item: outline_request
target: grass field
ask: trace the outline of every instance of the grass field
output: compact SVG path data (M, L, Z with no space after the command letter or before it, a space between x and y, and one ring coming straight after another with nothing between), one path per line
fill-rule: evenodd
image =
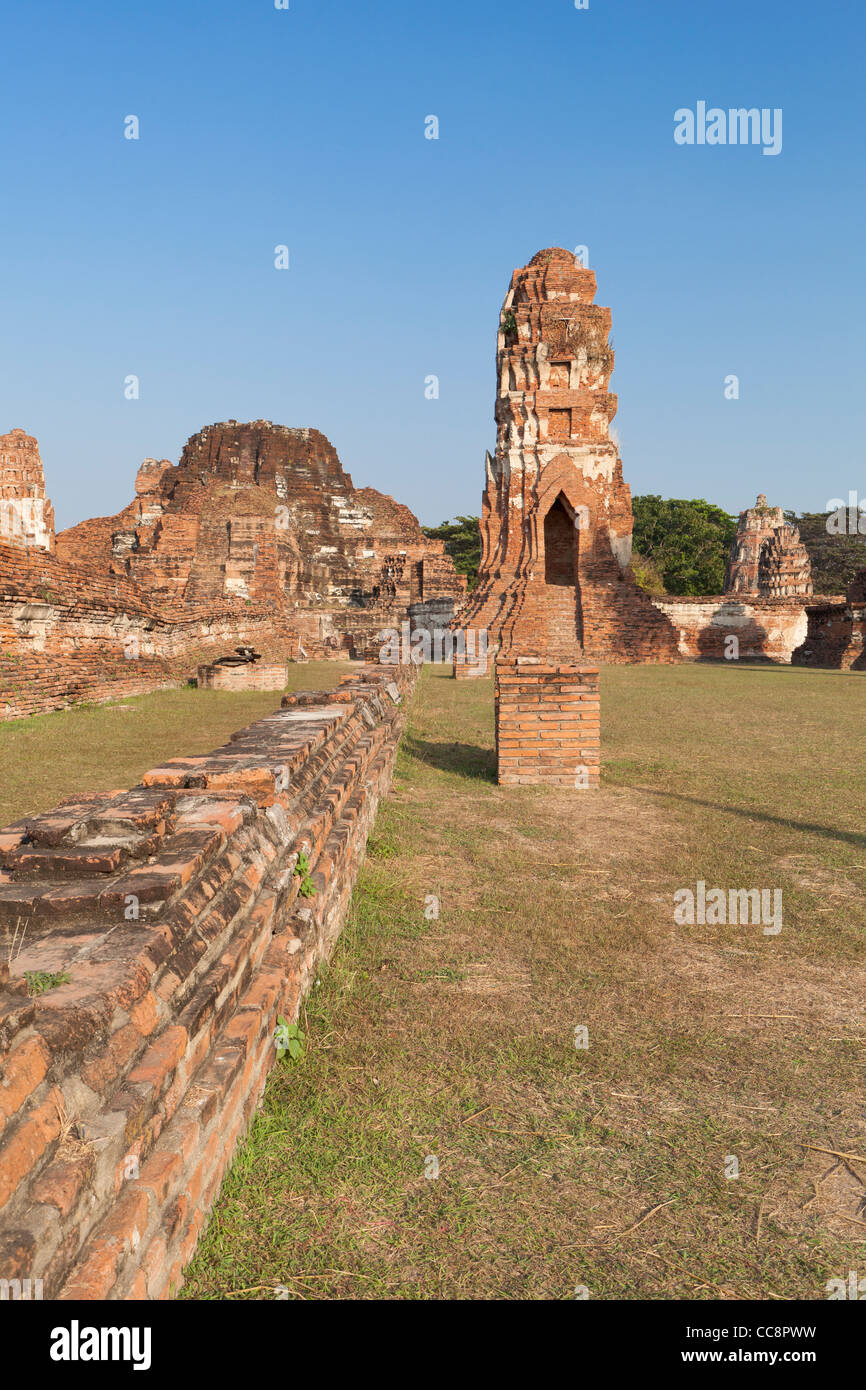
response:
M233 732L279 708L280 694L275 692L232 693L188 688L155 692L108 705L81 706L28 719L0 723L0 827L45 810L75 793L126 788L137 783L144 772L169 758L205 753L225 742ZM329 688L352 668L348 663L313 662L289 666L289 688Z
M598 794L495 786L491 682L456 682L428 667L414 700L392 795L382 805L345 931L305 1010L306 1054L276 1067L248 1140L240 1149L180 1296L188 1298L267 1298L286 1288L292 1298L600 1298L826 1298L825 1283L866 1261L866 1121L863 1104L866 909L862 714L866 685L861 677L793 670L684 666L605 669L603 673L603 787ZM783 930L771 937L758 926L677 926L672 894L700 879L712 886L782 889Z

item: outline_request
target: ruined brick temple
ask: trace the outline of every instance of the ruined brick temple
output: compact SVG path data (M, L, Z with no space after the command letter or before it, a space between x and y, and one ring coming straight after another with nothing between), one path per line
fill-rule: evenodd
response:
M814 597L807 555L794 528L763 498L742 514L723 595L649 600L630 572L632 505L610 425L615 413L609 310L594 305L595 275L555 248L515 272L498 327L497 453L487 461L480 584L462 613L465 585L440 542L428 541L409 510L371 488L356 489L324 435L260 421L211 425L189 439L179 462L144 460L128 507L56 535L36 440L18 429L0 438L0 713L11 717L185 682L224 689L280 689L290 659L361 654L374 659L329 691L284 693L280 707L205 756L172 758L131 789L79 795L0 831L0 1282L63 1300L162 1298L176 1289L275 1059L274 1027L281 1016L292 1021L341 928L378 804L390 783L417 668L375 664L382 628L446 626L487 630L499 649L494 692L499 783L595 792L600 777L602 661L669 661L724 657L734 635L739 656L861 670L866 666L866 570L843 596ZM57 975L53 989L31 995L30 972Z
M725 582L725 594L757 594L769 597L810 596L813 592L810 557L800 539L798 528L787 522L782 507L768 507L765 494L759 494L754 507L740 513L737 534L732 546Z
M411 511L373 488L355 488L328 439L314 429L290 428L262 420L244 424L230 421L205 428L187 442L178 465L148 458L138 471L134 500L117 515L87 520L54 537L53 514L46 496L36 440L17 430L0 441L0 711L9 718L75 702L124 696L187 680L198 667L244 643L257 648L269 663L307 657L375 656L379 630L400 626L411 605L419 612L430 602L452 616L466 589L441 541L427 539Z
M42 464L36 439L18 428L0 437L0 541L52 551L54 547L54 516L51 502L46 496Z
M583 656L608 661L677 661L677 636L669 621L637 586L630 571L632 520L630 493L610 427L618 402L608 388L614 363L610 309L595 305L596 277L567 251L557 248L538 252L528 265L515 271L501 312L497 341L496 452L487 458L481 522L482 555L477 588L460 617L460 627L485 629L502 654L529 650L574 660Z
M596 277L569 252L555 247L538 253L514 274L500 314L497 339L496 450L487 460L480 526L482 553L478 584L456 621L468 636L486 630L489 651L510 659L524 652L567 662L658 662L729 659L735 649L738 659L834 665L858 661L859 602L843 596L814 597L809 554L781 508L768 506L765 495L741 514L723 592L719 595L649 598L636 584L630 566L632 529L631 497L611 428L618 400L609 388L614 362L610 310L595 304ZM455 675L464 677L480 673L470 662L456 660Z

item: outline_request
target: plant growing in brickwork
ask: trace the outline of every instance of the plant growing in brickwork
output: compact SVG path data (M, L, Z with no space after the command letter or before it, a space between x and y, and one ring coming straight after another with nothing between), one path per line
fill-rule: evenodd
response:
M300 895L304 897L313 897L316 893L316 889L310 873L310 862L306 852L300 851L293 875L301 878L299 890Z
M306 1038L304 1031L296 1024L290 1024L283 1016L278 1016L277 1025L274 1034L274 1042L278 1060L282 1060L288 1055L291 1061L299 1061L303 1055Z
M60 972L56 973L40 971L26 971L25 976L29 995L34 996L42 994L69 982L71 978L68 972Z

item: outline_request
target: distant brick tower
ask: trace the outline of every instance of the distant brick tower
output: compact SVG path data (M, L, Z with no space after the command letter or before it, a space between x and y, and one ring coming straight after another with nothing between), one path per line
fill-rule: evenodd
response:
M813 593L810 558L796 527L787 523L782 507L769 507L765 494L759 494L754 507L740 513L737 533L731 549L726 575L724 593L729 594L755 594L767 597L808 596Z
M608 386L614 362L610 309L595 305L596 276L565 249L539 251L528 265L515 271L501 313L497 343L496 454L487 458L481 522L482 555L478 585L459 619L460 628L483 630L502 653L528 651L574 660L583 656L611 661L678 659L675 630L634 582L629 566L633 524L630 491L623 479L619 452L608 431L618 403Z
M26 547L34 547L53 551L55 540L53 507L45 492L43 468L36 439L20 429L13 429L10 433L0 436L0 540Z

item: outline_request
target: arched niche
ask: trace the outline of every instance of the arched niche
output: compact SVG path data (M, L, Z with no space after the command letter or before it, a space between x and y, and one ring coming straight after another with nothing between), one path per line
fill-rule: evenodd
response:
M560 492L546 513L543 523L544 557L544 576L546 584L557 586L576 586L576 534L573 514L564 495Z

